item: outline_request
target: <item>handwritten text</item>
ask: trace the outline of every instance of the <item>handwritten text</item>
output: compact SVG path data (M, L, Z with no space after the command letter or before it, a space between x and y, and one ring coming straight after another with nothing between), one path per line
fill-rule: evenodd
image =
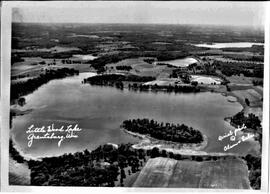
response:
M82 130L82 129L78 127L78 124L74 125L76 126L71 125L58 127L55 127L54 124L48 125L50 126L45 126L37 127L32 124L26 131L28 143L28 147L30 147L32 146L34 141L41 140L46 140L44 139L51 140L58 140L58 147L60 147L62 142L66 139L78 138L79 136L76 134Z

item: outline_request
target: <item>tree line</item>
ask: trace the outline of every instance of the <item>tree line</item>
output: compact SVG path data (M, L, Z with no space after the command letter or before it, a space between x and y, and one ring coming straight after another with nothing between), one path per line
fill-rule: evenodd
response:
M117 71L118 70L122 70L129 71L133 68L130 66L126 66L122 65L124 66L116 66Z
M155 78L150 76L144 76L130 75L112 74L104 74L102 75L98 75L94 76L84 79L84 83L88 83L86 82L96 85L104 85L101 83L112 82L124 81L133 82L146 82L155 80Z
M138 91L136 90L143 91L164 91L169 93L173 92L178 93L184 93L195 92L199 92L200 90L201 89L195 86L198 86L194 83L193 83L189 85L158 85L156 84L152 85L148 84L150 85L134 83L132 84L128 84L128 89Z
M122 82L146 82L155 80L155 78L153 77L145 76L129 75L111 74L104 74L102 75L98 75L87 78L83 80L83 83L88 83L92 85L107 86L115 87L119 89L123 89L124 87L124 83Z

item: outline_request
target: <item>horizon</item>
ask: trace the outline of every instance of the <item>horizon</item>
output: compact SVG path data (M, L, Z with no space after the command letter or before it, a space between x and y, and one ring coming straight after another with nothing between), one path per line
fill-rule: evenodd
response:
M178 24L160 23L85 23L78 23L72 22L69 23L65 22L12 22L12 24L20 24L25 25L23 24L30 25L83 25L87 26L94 25L123 25L121 26L128 25L136 25L141 26L139 25L147 26L145 25L154 26L191 26L196 27L194 26L205 27L224 28L229 28L233 27L235 29L249 29L253 30L262 31L263 33L265 27L263 26L259 26L253 27L255 26L251 26L245 25L247 26L242 25L242 26L235 25L231 24L233 25L211 24Z
M108 2L102 1L94 1L90 2L67 2L63 3L57 2L40 2L32 4L26 4L18 5L13 8L12 21L16 23L70 23L93 24L97 23L102 24L157 24L190 25L204 25L250 27L255 28L263 28L265 20L265 4L262 2L209 2L198 2L194 1L190 2L159 1L155 2L151 1L126 1L128 2L118 1Z

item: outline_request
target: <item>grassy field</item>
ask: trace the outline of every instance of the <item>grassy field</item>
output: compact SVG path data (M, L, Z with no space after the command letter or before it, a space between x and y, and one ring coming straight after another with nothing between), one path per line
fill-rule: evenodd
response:
M153 64L150 64L144 61L144 58L140 57L138 58L134 58L122 60L116 63L111 63L106 65L107 68L109 73L121 72L121 71L114 69L118 66L129 66L133 68L130 71L130 73L141 76L150 76L157 77L161 76L164 77L168 77L171 70L166 66L157 66Z
M26 57L23 62L18 62L13 64L11 68L11 74L12 78L17 77L16 81L12 79L13 83L20 81L26 81L27 79L36 77L41 74L45 72L46 69L50 69L67 68L73 68L80 71L81 72L88 72L92 69L90 69L90 64L79 64L75 63L67 64L63 64L61 60L59 59L45 59L38 57ZM55 62L55 65L51 65L51 64ZM19 79L18 76L22 76ZM41 64L43 62L46 64Z
M259 94L256 90L252 89L248 89L244 90L235 90L234 89L233 94L242 101L244 102L246 98L247 99L250 101L250 106L253 107L257 107L262 106L262 95Z
M226 78L231 82L229 83L238 84L243 84L252 85L252 80L254 80L254 78L252 77L246 77L241 74L240 76L235 75L231 76L226 76ZM260 78L256 78L256 80L263 80Z
M240 159L234 158L236 159L229 158L224 160L199 162L195 161L179 161L172 159L164 158L158 157L160 158L149 159L147 163L140 173L133 185L133 187L158 187L181 188L209 188L236 189L250 189L250 186L248 178L248 170L246 165L244 161Z

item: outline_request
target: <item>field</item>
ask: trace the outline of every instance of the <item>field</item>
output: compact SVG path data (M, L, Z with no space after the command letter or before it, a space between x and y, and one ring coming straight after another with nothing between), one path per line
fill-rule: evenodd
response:
M129 72L129 73L141 76L152 76L156 77L165 76L166 72L168 72L166 78L170 74L168 73L172 71L166 66L158 66L154 64L149 64L143 60L148 58L138 57L140 58L135 58L125 59L120 61L116 63L110 63L106 65L107 72L109 73L124 72L126 73L128 71L120 71L115 69L119 66L128 66L132 68Z
M246 77L241 74L240 76L235 75L226 77L231 83L236 84L241 84L252 85L252 80L255 78L250 77ZM262 80L261 78L257 78L257 80Z
M172 159L158 157L160 158L149 159L147 163L140 173L133 185L133 187L158 187L181 188L212 188L219 189L217 188L228 189L249 189L250 187L248 177L248 170L246 165L244 161L240 159L229 159L214 161L206 161L202 162L190 161L179 161Z
M25 81L28 79L36 77L41 74L45 72L47 70L52 69L65 68L65 67L69 68L73 68L80 71L81 72L86 72L91 70L90 68L90 64L84 63L79 63L63 64L61 60L59 59L52 59L48 58L44 59L40 57L26 57L25 56L24 61L15 63L12 65L11 72L12 83L15 83L19 81Z
M258 92L253 89L247 89L245 90L235 90L234 89L233 94L244 102L246 98L247 99L248 99L250 103L250 106L253 107L253 106L255 107L262 106L262 97Z

